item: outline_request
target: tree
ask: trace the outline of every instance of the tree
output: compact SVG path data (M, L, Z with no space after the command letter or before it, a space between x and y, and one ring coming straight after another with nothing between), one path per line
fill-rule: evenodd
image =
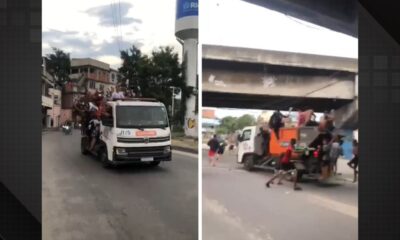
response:
M228 134L233 133L237 130L243 129L243 128L247 126L251 126L256 124L256 119L252 115L246 114L238 118L230 116L225 117L221 119L221 123L220 124L217 128L217 133L221 133Z
M218 126L217 130L218 132L218 129L224 129L220 131L226 131L226 133L231 133L233 132L238 128L236 127L237 123L237 118L230 116L228 116L223 118L222 117L220 125Z
M135 86L140 86L139 81L139 77L141 72L144 71L143 67L147 64L146 60L147 60L144 56L143 58L141 51L133 45L129 50L123 51L120 52L120 56L122 60L122 65L119 69L119 71L122 75L123 76L121 80L124 82L127 80L129 81L129 86L132 90ZM138 94L138 89L134 89L137 91L136 93Z
M237 123L237 129L235 130L242 129L247 126L251 126L256 124L256 120L254 116L247 114L244 115L238 118Z
M167 106L170 106L172 102L172 92L170 88L172 86L180 88L182 92L182 97L179 105L179 109L171 120L175 123L183 124L186 110L186 100L190 93L187 87L184 79L183 64L180 64L178 55L172 47L160 47L152 52L149 56L141 53L139 49L134 46L126 51L121 51L122 66L119 68L119 72L124 76L123 81L129 80L131 89L140 89L140 92L143 97L148 97L155 98L162 102Z
M71 68L71 64L70 55L69 53L65 53L62 49L52 48L54 53L48 54L46 55L47 61L46 67L48 72L51 74L55 81L55 83L56 87L61 88L69 81L69 76Z

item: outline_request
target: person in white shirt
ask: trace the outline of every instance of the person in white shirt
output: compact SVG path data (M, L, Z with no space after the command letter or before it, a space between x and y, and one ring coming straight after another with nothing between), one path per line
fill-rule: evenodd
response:
M114 92L113 92L112 96L112 100L124 99L125 97L119 86L117 86L117 90Z

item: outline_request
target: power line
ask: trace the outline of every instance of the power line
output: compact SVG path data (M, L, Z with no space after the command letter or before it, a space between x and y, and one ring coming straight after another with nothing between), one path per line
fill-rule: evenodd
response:
M118 49L120 51L121 51L121 47L120 40L118 34L119 34L118 31L116 23L116 18L114 12L114 4L112 3L114 3L112 0L110 4L112 13L112 18L114 29L115 30L117 35L116 38Z
M121 4L120 0L118 1L119 7L119 18L120 32L121 42L123 42L123 37L122 26L122 22L121 17L122 19L121 14Z

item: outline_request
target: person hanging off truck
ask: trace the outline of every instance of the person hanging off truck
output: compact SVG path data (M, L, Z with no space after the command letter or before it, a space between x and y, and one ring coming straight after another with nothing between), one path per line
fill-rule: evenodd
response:
M265 185L268 189L270 186L270 184L274 184L274 179L279 178L278 182L277 184L281 186L283 178L287 175L291 175L293 180L294 185L293 186L294 190L301 190L297 183L298 179L297 178L297 171L292 161L292 155L295 149L296 139L291 139L289 145L284 154L281 155L279 166L279 171L275 174L274 174L272 178L267 181Z
M286 115L284 115L279 111L281 110L276 110L272 115L270 118L268 123L270 128L273 129L274 133L278 140L279 138L279 130L284 126L283 119L285 118L289 118L290 114Z
M260 127L259 135L262 137L262 156L267 157L270 155L270 145L271 135L269 129L265 127Z

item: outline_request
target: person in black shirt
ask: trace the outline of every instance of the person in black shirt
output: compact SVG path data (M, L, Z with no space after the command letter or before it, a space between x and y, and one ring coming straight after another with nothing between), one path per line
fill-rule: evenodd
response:
M215 156L220 146L219 142L217 138L217 135L214 135L212 139L209 140L207 144L209 147L208 158L209 156L209 163L213 166L217 165L215 163L216 159Z

